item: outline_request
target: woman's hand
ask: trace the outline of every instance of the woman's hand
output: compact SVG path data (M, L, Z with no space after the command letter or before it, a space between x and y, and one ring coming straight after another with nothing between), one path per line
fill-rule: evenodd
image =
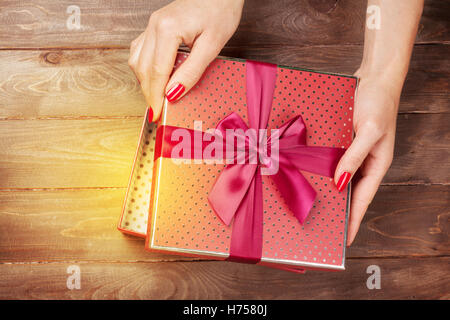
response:
M374 18L380 19L378 28L366 26L363 58L360 68L356 73L360 80L356 96L353 120L355 135L355 139L338 164L335 174L335 183L340 191L344 189L350 179L359 168L362 178L354 182L350 211L350 218L347 239L348 247L353 242L364 215L392 161L395 137L397 112L402 88L408 69L412 49L423 7L423 0L397 1L390 1L368 0L368 6L377 6L380 16Z
M349 226L348 230L347 245L351 245L356 235L363 217L392 161L395 140L396 122L401 85L399 90L398 86L392 85L393 81L379 77L372 77L356 72L360 80L355 100L354 123L355 138L351 145L340 160L335 173L335 182L340 192L344 189L357 170L360 169L361 178L353 184L352 191Z
M140 83L146 101L153 111L153 121L159 119L165 95L169 101L177 100L193 87L209 64L218 54L235 31L239 23L244 0L177 0L155 12L151 15L146 30L135 39L131 44L129 63ZM182 43L191 48L191 53L183 64L171 76L178 49Z

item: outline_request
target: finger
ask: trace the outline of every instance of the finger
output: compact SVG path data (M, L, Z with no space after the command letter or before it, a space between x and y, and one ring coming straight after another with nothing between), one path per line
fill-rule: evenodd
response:
M149 83L150 97L150 104L154 110L154 120L159 119L162 109L163 103L165 96L165 89L172 73L176 58L178 49L182 42L180 38L166 34L164 35L158 35L156 40L154 56L150 73Z
M393 154L393 148L395 136L394 134L388 135L374 146L373 150L364 162L361 172L362 172L362 178L353 186L348 232L347 243L348 247L354 240L367 209L374 197L381 183L383 178L392 162Z
M216 43L215 39L207 34L204 33L197 38L193 45L191 52L188 57L174 73L170 79L166 89L166 96L168 101L172 102L177 100L189 91L197 82L201 77L205 70L211 62L213 60L217 57L221 49L221 45Z
M354 140L340 160L336 168L334 180L339 192L343 191L346 187L351 178L366 158L370 151L380 138L381 136L368 127L362 127L358 132Z
M157 26L154 28L153 37L147 37L145 41L154 45L144 46L139 57L139 65L142 75L141 84L142 90L149 107L151 108L153 116L152 119L154 121L158 119L161 113L164 97L164 92L175 62L177 51L181 41L172 31Z
M347 241L347 246L351 245L355 238L359 228L362 220L366 212L369 205L373 199L385 173L381 174L373 174L365 176L359 180L357 184L353 186L352 190L352 194L350 210L350 215L348 228Z
M134 73L138 63L139 58L144 42L145 36L145 32L142 32L136 39L131 42L130 47L130 55L128 61L129 66L130 66ZM139 78L138 81L140 81Z
M148 71L151 65L155 44L155 28L150 18L150 23L140 41L142 42L139 54L136 54L136 63L133 59L134 65L133 63L132 67L138 80L141 85L142 92L148 105L148 99L142 85L144 79L148 77Z

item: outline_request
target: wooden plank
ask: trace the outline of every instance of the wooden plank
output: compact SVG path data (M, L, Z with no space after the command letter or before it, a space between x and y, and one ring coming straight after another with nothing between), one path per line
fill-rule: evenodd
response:
M66 268L77 263L49 264L0 264L0 299L257 299L438 299L450 299L450 281L448 273L450 266L450 257L436 257L434 258L382 259L361 259L349 261L347 270L343 272L308 272L304 275L258 266L227 262L176 262L154 263L93 263L79 264L81 276L79 290L69 290L66 285L68 276ZM371 265L379 266L381 273L381 289L369 290L366 285L369 275L366 268Z
M395 186L383 185L379 190L365 216L355 241L347 252L348 257L372 257L436 255L450 255L450 186L425 185L405 186Z
M64 50L40 51L28 50L24 51L6 50L0 52L0 67L3 71L0 75L0 119L69 118L92 117L112 118L117 117L139 117L144 114L146 105L136 79L127 64L128 50ZM450 89L448 79L450 75L450 66L447 58L450 54L450 45L416 46L400 105L400 113L419 112L450 113L449 96ZM309 68L316 70L351 74L356 70L360 62L362 51L362 46L331 47L308 47L298 48L290 47L255 48L249 47L223 50L225 55Z
M0 48L97 47L128 47L131 40L144 30L152 12L169 3L169 0L147 1L118 0L106 1L79 0L75 3L81 10L80 29L70 30L65 26L70 14L66 13L68 7L74 3L68 0L59 1L39 0L31 2L19 2L12 0L3 0L0 6ZM241 24L228 45L234 47L244 45L257 46L278 44L299 46L345 44L362 44L364 36L366 2L357 0L325 0L319 1L295 0L272 1L268 0L247 0L245 4ZM432 0L425 2L425 7L416 42L423 43L448 42L450 31L449 25L450 5L448 1Z
M450 159L450 137L447 129L450 122L450 113L445 114L401 114L398 116L396 138L394 156L394 160L391 167L383 181L385 183L407 183L411 184L424 183L448 183L450 180L450 162L446 160Z
M162 261L192 259L179 256L157 254L144 251L142 240L121 234L116 228L124 197L125 189L101 189L73 190L62 189L58 190L21 190L0 192L0 263L59 261L114 261L118 262L137 261ZM369 209L355 242L348 250L347 257L353 258L370 257L441 256L450 254L450 186L382 186Z
M47 120L0 120L0 174L0 188L65 188L94 187L126 187L142 121L140 118L128 119ZM450 114L401 114L398 119L395 159L384 181L391 184L450 183L450 162L443 160L449 158L450 142L446 129L450 120Z
M134 75L127 64L128 50L79 50L57 51L8 51L0 51L0 68L2 72L0 76L0 117L5 118L68 117L87 117L92 116L109 117L144 116L146 106L142 93Z
M47 190L1 191L0 196L0 261L7 262L32 261L36 262L53 261L134 261L154 261L197 260L179 256L151 253L144 250L144 239L125 235L116 229L126 189L121 189Z
M101 120L14 120L0 121L0 177L0 188L56 188L91 187L126 187L143 119L131 119Z

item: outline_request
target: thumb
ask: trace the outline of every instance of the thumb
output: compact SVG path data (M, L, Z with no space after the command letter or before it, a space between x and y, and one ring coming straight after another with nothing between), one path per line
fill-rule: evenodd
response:
M357 134L354 140L350 146L344 154L340 160L336 168L335 173L334 180L337 188L339 192L343 191L348 184L350 180L361 165L369 153L380 137L369 130L362 128Z
M179 99L191 89L198 81L212 60L216 58L222 48L217 45L212 45L215 41L205 34L202 34L195 42L189 55L185 61L178 67L169 80L166 90L166 98L170 103Z

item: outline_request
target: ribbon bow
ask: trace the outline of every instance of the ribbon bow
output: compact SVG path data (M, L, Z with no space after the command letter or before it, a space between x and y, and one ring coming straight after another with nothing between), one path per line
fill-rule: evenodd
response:
M228 226L234 217L230 248L230 256L228 260L251 263L256 263L260 261L262 254L263 232L263 206L261 164L244 163L227 165L219 176L208 196L209 202L220 219ZM289 208L301 224L305 221L314 203L316 192L299 170L303 170L332 178L337 164L344 151L340 148L311 146L306 146L306 127L301 116L297 116L283 124L279 129L279 150L278 159L270 159L280 162L277 172L271 176ZM276 65L257 62L247 61L246 66L246 89L249 126L257 131L267 128L273 99L277 70ZM232 113L218 123L217 128L224 136L226 129L238 129L247 130L248 126L236 113Z

